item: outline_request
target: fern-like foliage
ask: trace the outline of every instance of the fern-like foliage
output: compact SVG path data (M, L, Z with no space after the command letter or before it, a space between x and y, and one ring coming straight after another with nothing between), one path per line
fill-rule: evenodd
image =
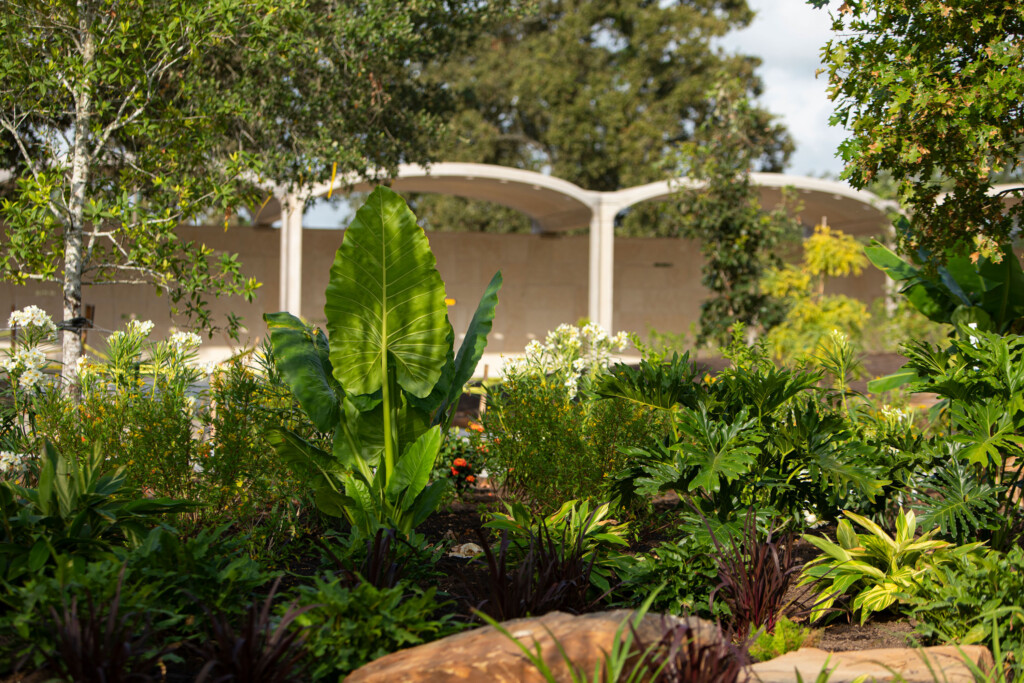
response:
M920 511L922 526L938 526L942 535L957 543L963 543L977 538L979 530L992 528L999 511L998 494L1002 490L979 480L973 465L953 455L944 468L938 470L923 489L923 494L916 507Z

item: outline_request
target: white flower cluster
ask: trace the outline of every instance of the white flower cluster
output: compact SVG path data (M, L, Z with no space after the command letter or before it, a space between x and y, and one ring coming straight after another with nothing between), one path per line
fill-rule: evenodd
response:
M0 365L9 374L19 374L18 382L21 387L28 389L34 387L43 377L42 369L47 361L45 354L37 347L32 347L15 351L2 361Z
M138 335L144 338L150 334L155 326L153 322L148 320L147 321L131 320L127 326L127 331Z
M523 372L531 370L547 373L563 373L565 377L564 384L571 398L576 396L581 375L600 372L607 368L612 354L623 351L629 343L628 333L621 332L612 337L599 325L591 322L581 328L563 323L548 334L544 343L534 340L527 345L523 361L506 364L506 372Z
M33 304L21 310L12 312L9 318L8 327L37 327L50 332L56 332L56 327L49 315L43 310Z
M905 425L909 425L912 421L912 416L910 412L887 404L881 407L880 412L884 420L893 427L897 427Z
M176 332L169 338L169 344L179 353L187 352L198 348L202 342L201 337L197 334L190 332Z
M27 456L8 451L0 451L0 473L13 473L17 474L25 471L25 461Z

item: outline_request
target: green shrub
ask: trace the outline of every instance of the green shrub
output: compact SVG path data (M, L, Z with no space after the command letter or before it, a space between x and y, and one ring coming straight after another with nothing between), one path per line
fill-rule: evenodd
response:
M998 621L1000 645L1005 650L1024 648L1024 549L1017 547L1004 554L994 551L984 554L968 555L925 575L915 595L911 597L909 612L918 623L917 629L929 643L982 644L994 649L994 626Z
M434 616L443 603L435 601L435 588L425 591L406 583L400 583L393 588L379 589L365 582L349 588L337 579L330 581L314 577L314 585L298 587L298 607L313 605L318 606L296 618L295 625L307 628L306 649L313 660L312 675L314 680L340 680L348 673L364 664L397 650L435 640L457 630L449 615Z
M715 547L708 536L692 535L679 540L664 542L649 552L639 554L619 572L622 583L614 592L615 604L627 607L634 607L642 603L660 585L664 584L664 588L657 594L651 606L652 611L679 615L688 614L714 618L728 615L728 609L722 601L715 601L713 608L709 603L711 593L717 583L718 569L714 553Z
M750 656L756 661L761 662L770 660L792 651L800 649L815 635L810 628L802 626L793 622L787 617L783 616L777 623L773 632L761 631L749 649Z
M139 544L152 527L160 523L160 516L194 507L185 501L129 498L122 489L124 474L120 469L111 474L101 474L106 461L98 450L80 460L60 454L50 443L44 442L37 488L24 487L7 481L0 481L0 581L19 582L42 571L55 572L60 576L82 571L87 562L111 556L111 552L119 546Z
M14 656L32 650L37 665L53 643L53 635L46 623L52 608L60 612L64 603L77 596L83 605L90 598L97 605L104 605L112 599L121 570L125 571L120 611L148 614L166 631L166 641L177 641L195 637L201 630L206 607L222 613L238 616L252 599L254 592L274 576L245 554L245 540L228 535L226 527L201 531L196 537L184 539L163 528L153 529L136 548L117 547L75 568L72 562L57 576L39 573L18 584L7 584L5 592L0 593L0 643L7 637L16 643L9 660L0 660L0 666L12 664Z

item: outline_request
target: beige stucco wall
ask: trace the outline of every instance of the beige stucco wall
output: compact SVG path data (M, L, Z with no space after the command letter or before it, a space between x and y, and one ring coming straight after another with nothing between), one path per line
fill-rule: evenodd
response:
M429 238L450 298L456 299L449 313L457 335L465 331L478 300L494 271L503 270L504 283L488 352L517 354L530 339L541 337L562 322L575 322L587 315L589 239L585 236L505 235L477 233L429 233ZM689 333L698 317L705 290L700 285L700 254L696 244L685 240L620 238L615 246L614 328L645 334L649 326L661 332ZM181 239L200 241L218 250L238 253L245 272L264 283L252 305L235 296L215 301L211 305L220 321L228 311L242 316L248 327L242 338L252 343L265 333L261 314L279 310L279 230L268 228L181 228ZM116 329L133 317L153 320L157 325L155 336L165 336L176 322L184 327L185 318L171 319L166 298L157 297L152 287L102 286L85 289L83 301L96 306L95 325L104 330ZM303 234L303 317L322 326L324 293L335 252L344 233L336 230L306 230ZM0 314L35 303L59 319L61 301L57 284L18 287L0 283ZM870 268L861 277L835 283L833 289L869 301L883 294L884 275ZM226 337L217 334L207 347L228 345Z

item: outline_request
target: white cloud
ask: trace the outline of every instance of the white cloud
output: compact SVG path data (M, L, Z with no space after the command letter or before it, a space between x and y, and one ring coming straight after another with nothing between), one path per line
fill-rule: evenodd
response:
M817 10L802 0L747 0L757 14L749 28L727 35L719 44L727 50L760 57L763 63L758 72L764 83L764 92L759 100L767 109L781 117L794 138L797 148L791 159L789 172L804 175L818 175L824 172L836 175L842 170L842 162L834 156L838 145L846 136L843 129L827 125L834 107L826 93L826 74L815 78L815 73L821 66L819 57L821 49L831 36L831 20L826 9Z

